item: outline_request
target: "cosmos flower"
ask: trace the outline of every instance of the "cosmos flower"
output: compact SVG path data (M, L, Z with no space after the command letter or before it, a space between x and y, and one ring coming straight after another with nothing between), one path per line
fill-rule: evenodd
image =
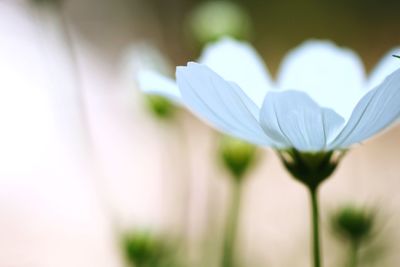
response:
M177 68L176 75L178 88L173 81L154 73L143 80L149 81L146 87L166 96L170 95L181 102L201 118L223 132L261 146L268 146L279 149L293 148L304 152L327 151L345 148L368 139L390 125L400 114L400 70L396 70L400 65L391 55L398 50L390 51L372 72L367 80L360 58L349 49L338 47L328 41L307 41L286 55L278 72L277 79L273 81L268 71L255 51L250 45L226 38L207 47L197 63L189 62L187 66Z
M286 55L274 82L255 51L251 46L227 38L205 49L198 63L190 62L184 67L178 67L176 71L177 86L171 79L163 87L164 77L154 75L145 79L147 88L154 92L158 91L165 96L169 94L204 120L223 132L261 146L269 146L275 148L284 165L294 178L305 185L309 189L313 236L312 240L312 258L315 267L321 267L321 255L320 250L318 188L322 182L332 175L344 153L343 149L367 139L386 128L400 116L400 71L397 60L385 56L368 78L366 78L361 61L355 53L348 49L338 47L327 41L307 41Z

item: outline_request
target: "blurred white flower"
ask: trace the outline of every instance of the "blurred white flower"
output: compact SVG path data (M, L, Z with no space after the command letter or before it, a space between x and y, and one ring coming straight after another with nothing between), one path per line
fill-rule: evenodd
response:
M264 70L264 66L262 61L252 47L244 42L233 41L231 38L224 38L217 43L207 46L198 60L201 64L206 64L228 80L234 80L243 86L247 87L247 93L256 99L260 99L259 103L261 104L264 95L262 87L272 87L272 81ZM176 103L182 103L181 94L173 77L168 75L168 66L173 67L159 50L148 44L141 44L130 50L135 52L128 54L128 61L133 65L128 68L134 70L139 87L144 93L153 94L164 96ZM242 68L235 67L242 64L248 65L244 73ZM252 72L252 79L248 78L246 72ZM231 57L232 53L236 57Z
M337 47L332 43L324 41L308 41L292 51L284 58L278 74L277 80L273 82L268 71L253 48L247 44L229 39L222 40L206 48L198 63L191 62L185 67L178 67L176 73L180 94L176 93L174 86L174 98L180 97L182 103L203 119L222 131L255 144L274 147L279 149L294 148L300 151L325 151L344 148L373 136L391 124L400 114L400 70L396 70L400 64L390 56L394 51L385 56L372 73L370 78L366 79L361 61L355 53L348 49ZM162 80L152 76L153 90L165 95L172 92L168 86L162 86ZM171 88L173 84L170 80L168 84Z
M175 81L172 77L173 73L173 65L163 54L158 48L147 42L142 42L131 47L127 50L126 61L124 64L129 76L131 77L132 71L136 74L135 79L138 83L138 87L146 93L152 95L158 95L163 96L176 103L180 103L180 94Z

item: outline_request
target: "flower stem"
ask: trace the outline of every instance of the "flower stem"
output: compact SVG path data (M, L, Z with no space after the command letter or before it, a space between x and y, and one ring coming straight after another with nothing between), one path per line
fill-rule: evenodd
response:
M232 196L230 204L227 223L224 241L223 248L222 263L222 267L235 267L235 263L234 254L238 224L240 216L241 190L241 183L238 181L234 181L233 185Z
M350 251L349 261L348 266L351 267L357 267L358 263L357 259L358 257L358 251L359 245L358 241L352 241Z
M319 226L319 216L318 197L318 193L317 188L311 187L309 189L311 200L312 217L313 247L313 257L314 267L321 267L321 257L320 247Z

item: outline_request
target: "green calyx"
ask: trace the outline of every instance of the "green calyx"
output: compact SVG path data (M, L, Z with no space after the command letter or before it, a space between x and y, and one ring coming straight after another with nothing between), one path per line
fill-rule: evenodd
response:
M157 117L163 119L167 119L172 117L174 113L175 109L175 107L169 100L164 97L157 95L146 95L146 103L152 113Z
M333 229L338 233L344 237L347 238L353 242L357 242L358 243L370 235L374 224L375 219L375 215L373 211L351 205L343 207L339 209L334 213L332 217L332 221Z
M257 150L255 146L244 141L231 137L227 136L223 136L220 142L219 154L226 169L238 180L242 178L255 161L256 155Z
M301 182L311 189L315 189L326 179L334 172L338 164L343 153L342 151L332 151L310 152L301 152L297 150L292 148L292 149L283 150L279 150L278 154L287 170L291 173L293 177Z

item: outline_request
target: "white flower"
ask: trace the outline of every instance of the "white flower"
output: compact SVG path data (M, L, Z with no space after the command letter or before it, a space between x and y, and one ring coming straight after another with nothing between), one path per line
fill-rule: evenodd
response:
M289 53L284 59L275 82L271 78L256 52L247 44L228 39L224 39L206 48L198 63L189 62L187 66L177 68L176 76L180 94L175 91L174 96L201 118L226 133L258 145L269 146L279 149L292 148L305 152L326 151L345 148L369 138L390 125L400 114L400 62L387 55L372 73L370 77L366 79L361 61L355 53L348 49L340 48L329 42L321 41L308 41ZM159 91L166 95L165 91L172 88L163 87L159 79L154 79Z

